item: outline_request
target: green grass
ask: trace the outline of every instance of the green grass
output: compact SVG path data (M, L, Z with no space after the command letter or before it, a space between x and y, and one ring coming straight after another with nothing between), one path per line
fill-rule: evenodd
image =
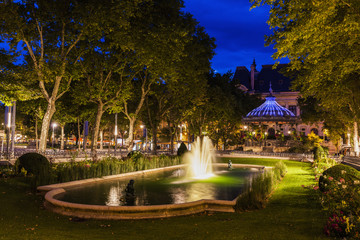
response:
M326 221L326 215L312 197L310 190L302 188L301 185L308 185L316 183L309 164L290 161L284 161L288 169L287 174L271 197L270 201L265 209L249 212L239 213L214 213L166 219L126 221L108 221L88 220L80 222L71 221L68 217L57 215L42 208L42 197L29 193L27 186L14 180L0 180L0 239L135 239L261 239L326 239L322 232L323 227ZM238 159L232 158L232 163L243 163L273 166L279 160L269 159ZM227 157L221 160L227 162Z

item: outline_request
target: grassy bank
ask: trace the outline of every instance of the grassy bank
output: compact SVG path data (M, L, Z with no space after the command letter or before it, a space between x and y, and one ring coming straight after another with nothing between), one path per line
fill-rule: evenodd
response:
M311 197L310 191L301 187L301 185L310 185L315 181L309 164L290 161L284 161L288 169L288 173L273 194L266 209L238 214L234 213L216 213L167 219L126 221L97 221L93 220L79 221L48 212L42 208L42 198L34 195L27 191L28 187L13 180L0 180L0 239L122 239L250 239L326 239L322 232L326 217L319 207ZM263 159L238 159L232 158L232 163L245 163L272 166L279 160ZM226 162L229 160L225 157L222 161Z

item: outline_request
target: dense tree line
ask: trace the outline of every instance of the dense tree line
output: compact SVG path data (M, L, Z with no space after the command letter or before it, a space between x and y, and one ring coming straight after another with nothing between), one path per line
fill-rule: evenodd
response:
M19 109L25 116L24 121L33 126L32 130L37 140L39 128L39 152L45 151L51 122L55 120L60 126L62 134L74 135L79 139L82 134L84 120L90 121L92 158L96 159L97 141L102 132L114 132L113 114L118 114L119 134L126 139L125 143L131 150L133 142L134 130L140 120L145 123L156 146L160 121L167 122L172 145L178 133L178 124L188 122L193 133L201 135L203 128L226 118L230 123L230 131L238 123L246 108L241 105L241 99L235 94L236 86L231 86L231 74L220 75L211 72L210 61L214 54L215 39L210 37L191 15L183 11L183 0L106 0L101 2L92 0L83 1L71 0L60 1L54 0L28 0L26 1L6 1L0 4L0 39L10 46L1 50L1 101L7 104L19 100Z
M360 4L358 0L333 0L329 1L315 0L252 0L253 6L270 5L270 15L268 23L273 33L265 38L268 46L273 44L277 52L272 56L276 59L287 57L291 61L288 74L295 76L293 88L299 90L302 95L301 105L306 107L310 114L305 117L310 121L323 121L335 139L349 130L353 130L354 151L358 154L358 125L360 114L360 84L358 80L360 76L360 47L358 39L360 32Z

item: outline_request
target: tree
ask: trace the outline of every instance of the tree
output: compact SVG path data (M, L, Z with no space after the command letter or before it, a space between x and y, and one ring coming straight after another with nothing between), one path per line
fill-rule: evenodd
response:
M180 11L183 6L183 2L178 0L157 0L151 3L145 4L139 9L139 13L132 21L130 36L134 39L134 49L138 60L136 64L143 69L132 82L134 88L132 98L128 101L124 101L122 111L129 120L129 136L127 141L130 150L132 147L134 126L137 119L144 104L146 98L155 84L169 84L170 82L179 80L178 64L190 53L186 49L186 44L192 40L196 23L192 16Z
M312 1L308 0L304 1L300 0L289 1L283 0L253 0L253 7L268 4L271 8L268 22L274 33L266 38L267 45L274 44L277 51L272 57L277 58L289 57L290 61L290 71L295 74L294 89L299 89L304 97L315 97L319 102L320 106L327 110L337 110L329 112L336 114L343 114L344 107L350 110L345 112L352 120L354 132L354 142L355 152L359 153L357 127L360 111L360 100L357 96L360 92L360 84L358 80L360 76L360 46L357 41L360 33L360 5L358 0L340 0L324 1L318 0Z
M109 13L109 8L111 8L111 13L117 15L119 24L123 22L124 15L131 14L130 8L135 1L97 1L93 0L85 1L67 0L63 1L49 0L34 0L32 1L7 1L0 5L1 33L1 38L7 40L10 44L10 51L14 51L20 54L24 55L24 64L27 69L24 79L29 80L29 85L38 86L36 88L47 102L47 107L43 118L42 125L39 151L45 151L46 147L46 140L51 119L56 110L55 103L68 89L72 80L77 77L71 70L81 57L83 51L79 51L78 44L83 39L101 38L102 28L109 26L103 23ZM75 54L75 49L78 49Z

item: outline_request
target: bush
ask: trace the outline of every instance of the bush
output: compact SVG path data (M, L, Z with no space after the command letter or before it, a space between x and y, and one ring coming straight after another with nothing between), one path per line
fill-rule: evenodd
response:
M337 165L325 171L322 177L320 177L319 182L320 197L320 201L324 209L329 212L330 216L324 229L324 231L327 235L343 239L359 239L360 233L360 179L359 172L351 167L344 165Z
M284 165L283 161L280 161L276 163L274 169L275 177L279 180L285 176L287 172L287 168L285 164Z
M34 152L32 153L27 153L21 156L16 160L15 165L15 170L17 174L19 174L25 170L27 175L30 179L31 185L33 187L35 187L39 185L48 184L50 176L50 164L47 158L44 156L40 154Z
M20 173L22 168L24 168L27 172L32 174L34 175L38 175L44 170L48 172L49 168L49 163L48 159L44 156L40 154L34 152L32 153L27 153L21 156L16 160L15 165L16 173Z
M188 151L188 150L185 144L182 142L179 148L178 147L177 156L184 156L182 155Z
M180 164L180 158L178 157L164 156L166 155L157 156L150 159L136 153L132 157L122 160L117 159L113 157L109 157L95 162L90 161L86 161L69 163L61 163L53 165L52 174L53 172L52 181L54 183L61 182L65 182L89 178L101 177L103 176L119 174L130 172L156 168L169 166L176 165Z
M315 147L313 151L314 155L314 161L320 161L325 158L327 158L328 154L328 150L326 147L325 150L322 146L318 146L316 147Z
M276 183L284 177L287 171L286 166L282 161L275 164L273 169L267 171L262 174L256 175L252 180L247 183L244 191L237 199L236 203L234 207L235 211L239 212L247 210L258 209L265 207L266 201L268 197L275 187Z
M144 156L143 155L140 151L132 151L128 153L127 156L128 158L132 158L132 159L136 160Z
M355 181L360 180L360 172L352 167L346 165L340 164L332 167L323 172L322 176L320 176L319 181L319 189L323 192L325 192L329 190L330 183L333 179L337 181L341 181L339 180L342 179L346 182Z

